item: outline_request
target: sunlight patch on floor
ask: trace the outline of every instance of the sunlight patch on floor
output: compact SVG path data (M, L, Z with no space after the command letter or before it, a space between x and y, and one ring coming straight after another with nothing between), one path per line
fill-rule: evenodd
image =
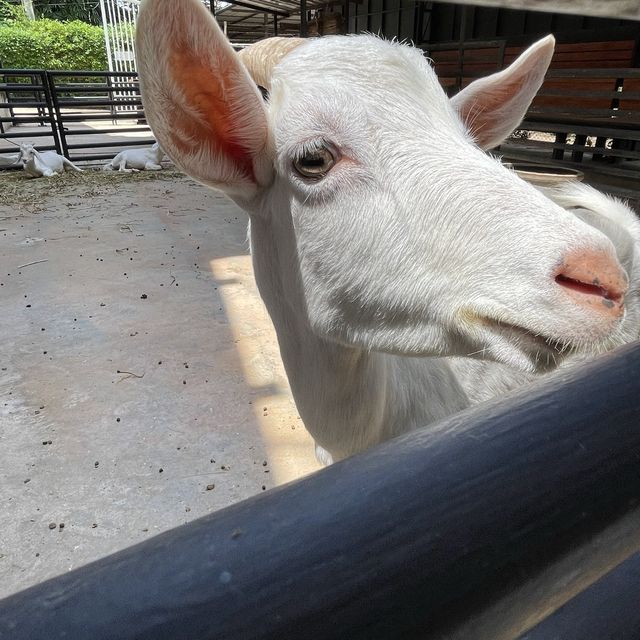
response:
M282 484L318 469L319 465L315 458L313 440L306 431L298 414L289 389L285 372L280 357L275 332L255 285L250 256L241 255L212 260L210 266L221 295L246 383L254 389L262 389L266 392L255 400L253 410L270 458L269 465L272 474L271 483Z

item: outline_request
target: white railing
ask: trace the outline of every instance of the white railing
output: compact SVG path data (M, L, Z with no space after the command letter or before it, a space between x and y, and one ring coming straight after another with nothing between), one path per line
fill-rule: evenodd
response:
M127 72L136 71L135 52L135 23L137 18L139 6L139 0L100 0L100 6L104 31L105 43L107 52L109 71L122 71Z
M100 4L109 72L133 72L137 71L135 52L135 25L139 8L140 0L100 0ZM120 84L126 84L131 82L130 77L121 77L115 76L112 80L115 88ZM125 90L120 92L116 90L113 94L115 98L125 98L130 97L130 92ZM131 111L135 107L128 105L124 105L117 108L122 111Z
M100 6L108 61L109 71L137 72L135 52L135 25L141 0L100 0ZM227 2L221 0L214 2L218 11L231 5ZM203 0L203 4L210 8L210 0Z

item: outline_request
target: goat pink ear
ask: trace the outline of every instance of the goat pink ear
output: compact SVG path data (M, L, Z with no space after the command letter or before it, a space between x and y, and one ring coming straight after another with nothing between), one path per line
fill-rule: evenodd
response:
M507 68L499 72L473 82L452 98L451 103L460 116L478 145L484 149L490 149L498 145L522 122L531 102L542 84L554 52L555 38L550 35L535 43L525 51Z
M142 97L148 121L161 147L181 169L201 182L226 191L230 196L249 200L272 179L272 167L267 151L269 137L265 109L260 93L214 19L199 0L144 0L138 17L136 41Z

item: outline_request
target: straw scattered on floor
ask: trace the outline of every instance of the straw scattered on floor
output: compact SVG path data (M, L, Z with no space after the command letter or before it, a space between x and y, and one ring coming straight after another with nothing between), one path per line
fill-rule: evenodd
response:
M30 178L20 171L10 171L0 172L0 205L21 205L33 211L39 209L46 198L57 195L68 194L71 188L76 193L81 192L83 196L88 197L113 192L123 183L138 182L161 179L167 181L185 176L181 172L169 170L136 172L134 173L88 169L81 173L73 172L67 172L47 178Z

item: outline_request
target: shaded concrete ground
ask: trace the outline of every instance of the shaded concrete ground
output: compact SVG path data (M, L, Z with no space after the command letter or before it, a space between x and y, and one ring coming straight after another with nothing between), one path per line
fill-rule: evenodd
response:
M91 172L30 181L21 173L0 173L0 536L0 598L11 593L317 469L313 447L292 402L270 323L258 296L248 255L245 214L224 198L177 173L166 171L156 174L118 174Z

